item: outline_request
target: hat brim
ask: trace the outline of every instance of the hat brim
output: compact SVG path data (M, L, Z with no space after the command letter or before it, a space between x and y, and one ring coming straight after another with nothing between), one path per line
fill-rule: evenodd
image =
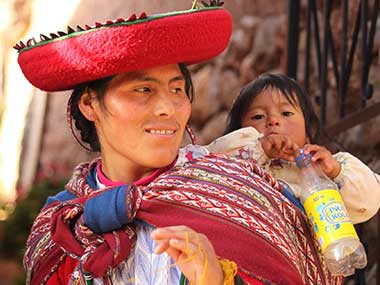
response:
M232 20L229 12L220 8L192 10L168 14L157 15L133 22L123 22L78 32L29 47L21 50L18 59L19 64L26 78L37 88L47 91L58 91L72 89L78 84L125 72L134 71L170 64L181 63L191 64L201 62L213 58L222 52L228 44L232 30Z

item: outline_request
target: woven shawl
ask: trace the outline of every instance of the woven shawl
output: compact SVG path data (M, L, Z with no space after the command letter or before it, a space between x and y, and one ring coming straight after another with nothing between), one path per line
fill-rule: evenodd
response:
M276 181L253 162L225 156L211 154L202 158L193 160L180 167L174 167L164 172L144 187L129 186L127 198L131 223L119 230L98 235L93 243L85 243L73 234L72 226L81 214L85 200L108 189L95 191L88 184L89 175L96 165L96 161L78 166L75 171L73 177L67 185L67 189L79 198L70 201L52 204L41 211L34 224L27 245L24 263L28 273L30 284L44 284L67 255L80 260L85 271L96 276L103 274L114 268L129 255L135 239L133 219L138 219L157 227L176 225L186 225L207 236L213 245L218 256L235 261L241 272L266 284L314 284L331 285L342 284L342 278L331 276L320 258L316 241L310 232L305 215L282 194L280 185Z

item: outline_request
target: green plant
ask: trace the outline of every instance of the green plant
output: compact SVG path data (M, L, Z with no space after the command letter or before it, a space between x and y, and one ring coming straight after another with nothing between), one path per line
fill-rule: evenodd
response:
M44 178L33 185L25 198L16 203L16 206L14 211L2 225L2 232L3 230L2 239L0 245L0 251L2 255L8 258L18 259L21 263L22 256L24 252L26 241L30 231L33 221L46 201L47 197L55 194L64 189L64 180L57 180L49 178Z

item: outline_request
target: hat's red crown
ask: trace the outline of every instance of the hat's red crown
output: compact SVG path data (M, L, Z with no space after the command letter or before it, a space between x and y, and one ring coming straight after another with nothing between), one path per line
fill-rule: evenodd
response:
M232 30L232 17L226 10L219 7L212 6L189 10L148 16L144 12L137 17L134 13L126 19L121 18L103 23L96 22L92 27L85 25L84 27L78 26L76 30L68 26L67 33L60 31L49 36L41 35L39 43L33 38L24 43L20 42L14 47L19 51L18 62L26 78L37 88L47 91L56 91L72 89L79 84L122 73L146 69L164 65L180 63L191 64L211 59L222 52L228 44ZM208 5L219 5L223 3L215 0Z

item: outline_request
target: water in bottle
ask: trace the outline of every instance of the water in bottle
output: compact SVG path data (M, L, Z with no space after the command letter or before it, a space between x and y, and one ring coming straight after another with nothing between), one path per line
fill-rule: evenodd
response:
M301 189L301 201L310 220L322 251L323 258L330 272L335 275L341 275L348 276L353 274L356 268L364 268L367 263L366 253L363 246L358 237L354 227L350 220L337 186L322 170L318 164L311 161L312 154L305 154L302 149L296 160L296 164L300 169Z

